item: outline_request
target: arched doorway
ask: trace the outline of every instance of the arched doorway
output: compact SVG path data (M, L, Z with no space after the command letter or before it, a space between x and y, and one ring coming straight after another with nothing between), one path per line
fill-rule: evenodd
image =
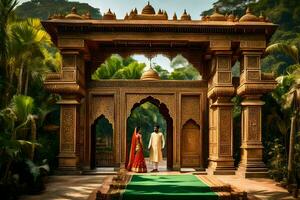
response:
M201 138L200 127L194 120L190 119L183 125L181 136L181 167L189 167L202 166L202 154L201 156L202 148L202 142ZM199 146L200 143L200 148Z
M173 121L170 116L169 111L166 105L153 97L149 96L138 103L134 104L131 110L131 115L127 118L126 151L126 166L128 162L128 154L131 143L131 139L133 131L135 126L141 126L143 133L144 152L145 158L149 157L149 153L147 149L150 136L153 131L154 125L160 125L160 130L164 135L166 144L163 152L164 162L166 162L165 168L169 169L173 169ZM153 124L145 125L148 127L143 129L143 125L150 122L144 121L148 119L143 119L142 113L139 113L140 116L135 116L135 119L140 118L140 120L134 121L131 119L137 114L136 112L143 110L147 110L148 108L155 112L156 117L158 117L157 121L154 120ZM152 167L152 163L149 167L149 162L147 162L148 169Z
M113 129L112 125L107 118L103 115L99 116L94 122L92 126L91 133L91 168L106 167L112 167L114 166L113 145Z

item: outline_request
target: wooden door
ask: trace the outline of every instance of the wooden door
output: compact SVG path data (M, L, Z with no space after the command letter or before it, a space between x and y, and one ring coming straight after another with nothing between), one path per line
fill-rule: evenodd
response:
M182 131L181 140L181 167L190 167L199 168L201 165L201 148L202 150L201 140L200 127L192 120L188 120L183 127Z

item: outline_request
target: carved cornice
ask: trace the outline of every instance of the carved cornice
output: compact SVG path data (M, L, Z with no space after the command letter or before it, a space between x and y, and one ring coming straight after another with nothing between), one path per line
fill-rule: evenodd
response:
M277 24L262 22L253 23L248 24L247 22L239 23L241 22L226 22L219 21L209 22L197 20L190 21L178 20L177 21L173 20L164 21L162 20L113 20L115 21L107 20L72 20L56 19L54 20L46 20L41 22L47 31L49 33L53 36L57 36L57 33L83 33L85 34L93 32L98 32L102 33L113 32L117 33L118 32L141 32L184 33L215 33L238 34L245 34L252 33L267 35L268 38L274 33L277 28Z
M258 82L244 83L237 88L237 94L241 96L248 95L261 95L268 92L269 92L276 88L277 82L273 80L267 81L263 81L263 80Z
M46 81L44 84L45 89L50 92L53 93L62 94L60 95L69 94L71 95L76 94L82 96L86 95L85 94L85 91L83 87L76 83L68 82L56 82Z
M180 80L172 81L174 80L163 80L151 81L131 80L102 80L98 81L90 81L87 85L88 88L107 87L137 87L137 86L141 88L155 87L164 88L175 88L179 87L184 88L194 88L207 87L207 81L201 80L190 81Z
M47 73L46 76L46 80L57 80L61 79L61 73Z
M219 85L215 86L213 86L213 87L209 89L208 94L208 98L215 99L213 98L224 97L230 97L234 96L235 92L235 88L233 86L229 86L223 85L225 86Z

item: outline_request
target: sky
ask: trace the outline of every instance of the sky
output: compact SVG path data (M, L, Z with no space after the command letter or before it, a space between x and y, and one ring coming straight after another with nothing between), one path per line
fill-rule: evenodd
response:
M173 15L175 11L178 17L180 17L185 9L191 15L192 19L197 20L201 18L200 15L202 11L212 8L212 3L218 0L150 0L150 4L154 7L155 10L162 9L167 11L169 17L170 19ZM87 3L96 8L99 8L101 13L105 13L110 8L114 12L115 12L118 19L123 19L126 13L131 11L133 8L137 8L138 12L140 13L143 7L147 4L148 0L75 0L77 1ZM170 67L170 60L162 55L158 55L152 59L152 63L155 63L162 66L167 70L172 71ZM145 56L139 55L134 56L134 58L140 62L145 62L149 67L150 62ZM19 0L19 4L20 4L29 0Z

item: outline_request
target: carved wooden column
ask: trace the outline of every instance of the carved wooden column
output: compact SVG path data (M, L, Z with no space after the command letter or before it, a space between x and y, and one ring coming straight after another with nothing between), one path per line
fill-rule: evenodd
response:
M274 80L263 80L261 71L260 62L262 50L258 50L254 51L244 50L242 53L241 67L240 84L237 91L238 95L243 96L242 107L242 130L241 161L237 173L242 176L247 177L267 177L267 170L262 160L263 152L263 147L261 139L262 138L261 127L262 122L261 121L262 115L261 108L264 102L260 100L262 94L271 90L275 87Z
M84 115L80 118L80 106L86 106L81 104L81 98L84 97L84 59L81 53L80 49L71 48L69 42L59 42L59 45L63 59L63 65L60 73L52 73L48 74L45 83L45 87L49 92L57 93L61 95L61 100L57 102L60 106L60 151L58 156L59 162L59 170L69 170L73 171L78 169L79 159L80 138L78 137L83 134L79 134L80 120L86 120Z
M208 95L209 99L209 126L209 166L207 171L211 174L234 174L234 166L232 142L233 140L232 135L232 113L233 103L230 101L234 93L234 88L232 84L231 63L232 56L232 52L228 50L221 51L215 51L212 59L211 74L209 85Z

